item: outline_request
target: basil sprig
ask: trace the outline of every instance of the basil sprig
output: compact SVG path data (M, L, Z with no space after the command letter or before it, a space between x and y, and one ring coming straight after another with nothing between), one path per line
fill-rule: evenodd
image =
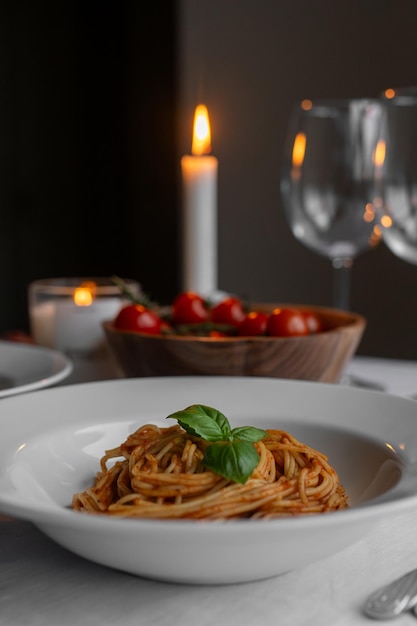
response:
M245 483L259 463L259 455L253 444L269 435L266 431L258 428L247 426L232 429L226 416L216 409L203 405L193 405L167 416L167 419L171 418L176 419L185 431L194 436L199 437L211 443L206 449L203 460L205 466L225 478L241 484Z
M135 294L131 289L126 283L125 281L116 275L112 275L111 278L112 282L118 287L125 298L134 304L139 304L151 309L155 309L159 306L157 303L152 301L147 294L142 293L139 295Z

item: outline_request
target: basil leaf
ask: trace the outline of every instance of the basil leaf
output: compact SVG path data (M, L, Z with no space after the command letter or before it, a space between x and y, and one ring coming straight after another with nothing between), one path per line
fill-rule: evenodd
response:
M167 417L176 419L181 426L190 434L195 436L199 436L204 439L211 442L220 441L231 439L231 429L228 419L222 413L215 409L204 405L192 405L185 409L172 414Z
M259 463L259 455L252 444L244 441L231 441L233 442L214 443L206 449L203 461L207 468L227 479L234 481L241 484L245 483Z
M253 427L236 427L231 432L233 441L237 440L249 442L254 443L262 439L268 435L267 431Z

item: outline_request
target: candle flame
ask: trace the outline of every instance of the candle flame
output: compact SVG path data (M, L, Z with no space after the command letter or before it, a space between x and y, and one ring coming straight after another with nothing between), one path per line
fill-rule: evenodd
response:
M375 167L379 168L383 166L385 160L386 150L386 145L385 141L381 139L377 143L374 154L374 161Z
M194 124L192 146L192 155L201 155L210 153L211 149L211 132L209 118L207 108L206 106L201 104L196 107L194 118Z
M296 135L293 148L292 155L292 163L294 167L298 168L302 166L304 159L306 147L306 135L300 132Z
M86 282L79 287L75 289L73 297L74 302L77 306L84 307L89 306L93 303L96 288L96 284L93 282Z

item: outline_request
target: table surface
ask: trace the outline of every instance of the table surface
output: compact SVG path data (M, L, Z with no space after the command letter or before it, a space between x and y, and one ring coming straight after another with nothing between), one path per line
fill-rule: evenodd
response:
M367 596L378 587L417 567L417 547L416 514L406 513L388 521L382 520L371 533L360 541L336 555L297 571L259 582L220 586L194 586L155 582L112 570L87 561L67 551L54 543L30 523L5 518L0 527L0 625L15 626L86 626L129 625L182 626L255 626L268 623L283 626L350 626L373 623L362 614L362 606ZM387 392L402 395L417 394L417 363L357 357L346 370L352 375L383 384ZM395 620L398 625L417 624L416 618L408 612Z

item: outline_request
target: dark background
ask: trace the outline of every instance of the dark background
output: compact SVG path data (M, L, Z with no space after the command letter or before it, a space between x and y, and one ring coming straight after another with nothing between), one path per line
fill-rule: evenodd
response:
M180 157L190 151L193 111L201 100L208 106L212 127L213 153L219 160L218 203L219 229L219 287L257 301L331 305L332 279L330 262L306 249L292 237L283 214L279 187L282 155L288 119L293 106L302 98L379 96L385 88L417 85L417 0L197 0L45 1L18 0L0 3L0 333L16 328L27 330L27 286L34 279L65 276L121 275L139 281L146 293L165 304L180 290ZM374 251L364 254L354 264L352 283L352 309L364 315L369 323L358 353L387 357L417 359L417 268L395 257L383 244Z
M285 220L280 192L280 178L287 125L292 108L303 99L367 97L378 97L388 87L417 86L417 0L181 0L180 67L180 108L182 131L179 139L182 154L187 148L189 122L196 100L203 99L211 115L213 151L219 162L219 272L221 289L245 294L253 301L298 303L332 305L332 275L330 261L302 246L292 235ZM384 357L417 359L417 267L398 259L382 244L357 258L353 266L351 308L366 317L368 324L359 349L359 353Z
M175 151L177 18L175 1L159 0L148 2L116 2L91 0L71 2L19 1L0 3L0 217L0 333L14 328L27 329L27 286L33 279L64 276L107 276L115 274L138 280L160 301L169 301L177 291L177 205L178 201Z

